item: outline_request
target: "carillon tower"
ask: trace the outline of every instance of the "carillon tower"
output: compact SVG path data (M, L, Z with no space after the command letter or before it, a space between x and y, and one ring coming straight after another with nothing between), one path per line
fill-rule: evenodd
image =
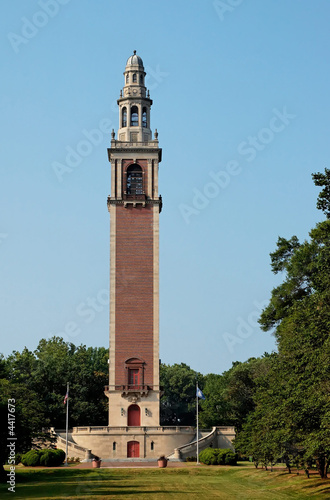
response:
M158 192L158 171L163 151L159 148L157 129L152 136L150 110L153 103L145 86L145 73L142 59L135 53L128 58L124 74L124 86L118 99L119 113L119 126L117 140L113 131L108 155L111 166L111 193L107 202L110 215L110 322L109 385L104 389L109 401L109 426L74 427L70 433L70 442L66 442L60 431L57 432L57 446L64 449L69 445L69 456L79 456L88 460L97 455L105 461L120 460L124 458L156 460L162 453L174 460L179 460L196 454L196 443L192 442L196 433L195 427L160 427L159 346L159 214L162 208L162 200ZM203 438L199 450L209 446L229 448L235 435L234 427L215 428Z
M108 155L111 166L111 194L108 198L108 209L110 213L110 333L109 384L105 392L109 400L109 427L122 426L136 427L159 426L159 216L162 206L162 200L158 193L158 170L161 159L162 151L159 147L157 130L152 138L150 115L152 101L145 86L145 73L142 59L135 53L128 59L124 73L124 86L118 99L119 113L119 126L117 140L113 131ZM128 456L139 456L132 443L132 451L128 450Z

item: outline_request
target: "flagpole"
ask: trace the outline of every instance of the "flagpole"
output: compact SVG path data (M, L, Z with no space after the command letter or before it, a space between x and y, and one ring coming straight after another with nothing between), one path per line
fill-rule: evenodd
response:
M199 427L198 410L198 393L197 388L198 390L198 383L196 380L196 413L197 431L196 441L197 447L197 464L199 464Z
M68 421L69 397L69 382L67 382L67 389L66 412L66 456L65 465L68 466Z

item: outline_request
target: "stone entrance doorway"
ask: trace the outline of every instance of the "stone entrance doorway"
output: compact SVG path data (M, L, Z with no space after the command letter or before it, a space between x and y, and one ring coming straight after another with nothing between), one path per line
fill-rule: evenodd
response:
M139 442L135 441L131 441L127 443L127 458L139 458L140 454L139 447Z
M128 409L128 426L137 426L139 427L141 425L140 420L141 422L140 408L138 405L134 404L132 405L130 405Z

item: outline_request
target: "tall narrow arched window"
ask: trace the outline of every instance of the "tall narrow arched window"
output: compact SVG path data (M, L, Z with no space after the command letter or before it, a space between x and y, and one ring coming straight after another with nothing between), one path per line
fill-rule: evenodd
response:
M131 111L131 120L130 125L133 126L138 126L139 123L138 110L137 106L132 106Z
M143 107L142 116L142 126L146 128L147 126L147 111L146 107Z
M127 125L127 109L125 106L122 110L122 127L126 127Z
M137 75L135 72L133 75L133 83L137 83Z
M143 75L141 73L140 75L140 84L143 85L144 81Z
M142 195L143 193L143 183L142 170L140 166L136 164L135 164L128 166L127 172L126 191L127 195L131 195L133 196L138 195Z
M126 83L129 83L129 73L127 73L126 76Z

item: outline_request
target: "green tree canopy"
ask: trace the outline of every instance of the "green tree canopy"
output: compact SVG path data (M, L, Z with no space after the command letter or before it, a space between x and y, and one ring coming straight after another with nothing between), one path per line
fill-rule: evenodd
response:
M255 395L255 411L250 414L241 434L236 442L238 446L270 463L274 457L287 456L301 461L306 469L312 459L316 460L321 477L325 477L330 460L330 426L329 422L330 406L330 223L328 218L310 231L310 239L302 243L294 236L289 240L278 238L277 249L270 255L273 273L283 272L284 276L282 284L273 290L269 304L261 314L260 323L264 331L273 330L278 344L278 355L273 359L271 368L258 388ZM313 174L315 185L324 187L319 196L317 205L329 217L330 197L330 171L326 170L325 174Z

